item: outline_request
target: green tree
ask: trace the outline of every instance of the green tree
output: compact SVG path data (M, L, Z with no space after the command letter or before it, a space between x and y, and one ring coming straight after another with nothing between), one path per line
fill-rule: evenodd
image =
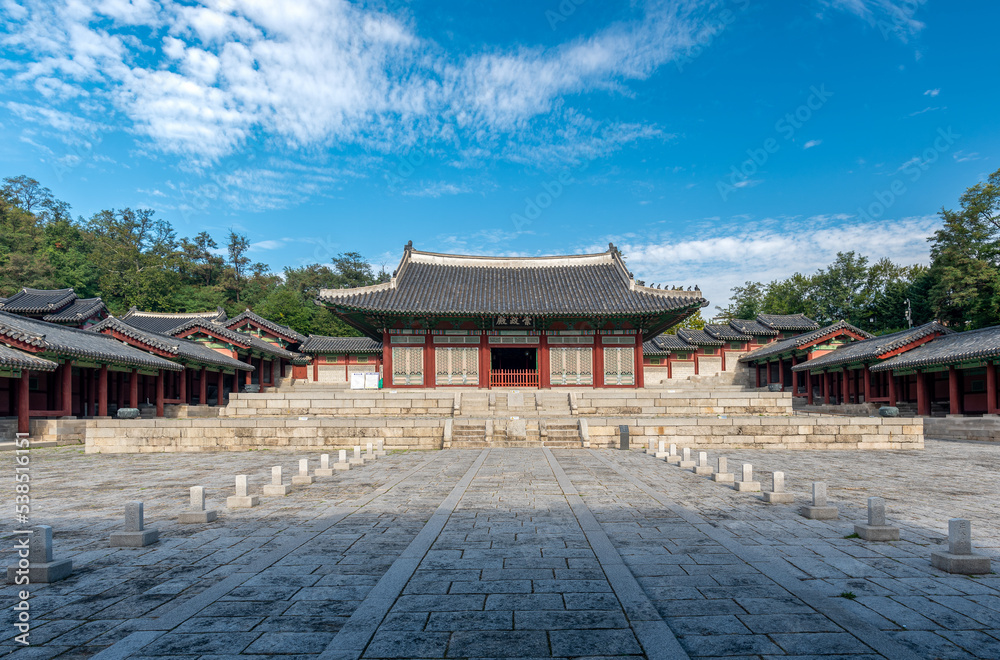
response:
M729 305L724 308L717 306L716 308L719 312L719 316L725 319L753 319L762 312L765 292L764 286L759 282L748 281L742 286L733 287Z
M227 246L230 285L229 289L234 293L236 303L240 302L242 290L246 283L247 270L251 260L247 255L250 245L247 235L235 233L231 228L228 235Z

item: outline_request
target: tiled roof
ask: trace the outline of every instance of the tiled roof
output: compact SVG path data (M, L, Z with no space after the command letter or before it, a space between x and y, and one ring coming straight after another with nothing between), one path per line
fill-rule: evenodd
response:
M251 334L238 332L229 329L219 322L215 322L201 318L194 318L162 334L174 337L192 329L214 334L235 345L245 349L251 349L274 356L289 359L297 357L298 353L286 350L273 343L265 341ZM131 317L125 317L124 321L131 324Z
M819 324L802 314L784 315L762 314L758 314L756 320L765 326L777 330L801 330L806 331L819 329Z
M2 307L3 311L19 314L39 314L56 311L76 300L76 294L72 288L52 290L44 290L25 288L5 300Z
M263 353L268 353L274 356L291 360L299 356L299 353L287 350L271 342L266 341L255 336L242 333L237 333L249 337L251 348Z
M653 340L643 342L643 357L655 357L666 356L670 354L669 350L662 348Z
M687 343L700 346L722 346L724 342L716 338L701 330L685 329L678 329L677 336Z
M753 320L737 319L732 319L729 323L732 328L744 334L756 336L774 336L778 334L778 331L763 325L757 321Z
M1000 325L986 328L944 335L904 353L893 357L871 368L871 371L876 372L892 369L906 369L942 365L955 364L966 361L1000 356Z
M752 340L752 336L741 332L729 325L706 324L703 329L711 336L724 341L741 341L748 342Z
M7 369L24 369L28 370L49 372L53 371L58 367L57 363L37 357L33 355L0 344L0 367Z
M382 342L378 342L366 337L334 337L311 335L302 344L299 349L301 353L315 353L319 354L334 353L382 353Z
M116 331L136 341L172 354L185 361L230 368L253 371L254 367L219 352L198 342L185 339L180 339L146 331L134 327L114 317L110 317L90 327L88 331L97 332Z
M686 342L675 334L662 334L650 340L662 350L666 352L687 351L694 351L697 347Z
M936 333L950 334L952 331L936 322L932 322L917 327L894 333L875 337L862 341L855 342L839 348L827 354L797 365L792 369L796 371L808 369L828 368L853 363L863 362L873 360L879 356Z
M666 290L636 285L615 247L602 254L554 257L512 258L447 255L415 251L408 246L398 269L390 282L362 288L322 289L317 300L342 311L364 311L405 314L452 314L492 315L517 314L540 316L565 314L576 315L613 315L654 314L707 304L700 291Z
M292 343L302 343L307 338L289 327L275 323L258 315L248 309L242 313L222 323L228 328L232 329L245 323L251 321L267 329Z
M777 341L755 349L740 358L740 362L752 362L789 351L827 336L835 336L850 331L866 339L870 339L874 336L842 320L829 326L789 338Z
M0 337L18 341L38 348L45 352L81 359L127 366L174 370L181 370L180 365L129 346L108 336L15 315L0 311Z
M218 308L214 311L194 313L172 313L144 312L133 308L121 319L130 325L145 330L165 334L193 320L214 321L225 321L226 313L222 308Z
M107 309L102 299L98 296L97 298L85 299L76 298L71 304L53 313L48 314L42 317L42 320L55 323L78 322L82 322L93 317L107 313Z

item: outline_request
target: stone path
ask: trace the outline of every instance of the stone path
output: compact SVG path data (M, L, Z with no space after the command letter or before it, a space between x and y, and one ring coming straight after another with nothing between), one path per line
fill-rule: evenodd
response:
M929 552L940 547L950 516L972 518L975 544L997 561L1000 538L995 516L1000 446L929 441L924 452L731 452L730 466L749 459L767 489L771 470L783 470L802 504L809 480L826 479L842 513L840 521L805 521L792 505L771 505L638 452L506 449L395 454L237 512L223 508L235 474L250 474L254 492L268 480L272 464L294 473L300 453L261 452L185 455L86 456L71 449L45 449L33 454L33 523L54 526L56 557L74 559L75 575L61 583L32 586L32 648L21 648L4 634L0 652L15 658L240 657L270 658L717 657L1000 658L1000 580L994 575L972 578L947 575L930 567ZM160 528L161 543L145 548L110 549L106 537L120 526L125 501L144 500L147 524ZM848 538L869 494L887 497L890 522L903 528L900 542L872 543ZM221 520L203 525L177 525L190 485L205 485ZM12 631L11 609L5 608L0 625ZM5 586L2 596L12 604L16 588Z

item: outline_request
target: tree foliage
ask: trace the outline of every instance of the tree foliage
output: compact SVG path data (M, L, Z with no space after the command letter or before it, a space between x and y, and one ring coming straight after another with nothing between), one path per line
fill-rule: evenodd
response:
M49 189L25 175L6 178L0 188L0 296L8 296L23 288L73 288L80 297L102 296L112 313L121 314L133 306L150 311L191 312L223 307L232 316L248 308L276 322L288 325L303 334L354 335L359 334L314 301L320 289L369 285L388 280L388 274L375 268L357 251L342 252L326 264L310 264L273 274L267 265L251 260L249 237L230 229L221 243L205 231L191 238L178 236L170 223L157 218L151 209L106 209L87 219L72 219L69 205L55 198Z
M929 238L931 266L897 264L884 257L871 264L867 257L853 252L838 253L833 263L811 275L796 273L789 278L768 283L752 282L733 288L730 304L718 310L723 318L753 318L759 313L784 314L803 313L824 325L843 319L870 332L886 333L907 327L906 313L909 306L912 323L919 324L936 319L958 331L1000 324L1000 169L984 181L971 187L959 198L959 210L941 209L942 228Z

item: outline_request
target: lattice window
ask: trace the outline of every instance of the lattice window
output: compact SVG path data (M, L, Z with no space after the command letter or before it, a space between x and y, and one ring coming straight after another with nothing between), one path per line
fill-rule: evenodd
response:
M436 367L436 385L477 385L479 381L479 349L462 347L437 347L435 351Z
M423 385L423 349L415 347L392 347L392 385Z
M550 373L550 382L554 385L593 385L592 349L588 347L553 347L549 349Z
M604 347L604 381L606 385L635 385L635 349L631 347Z

